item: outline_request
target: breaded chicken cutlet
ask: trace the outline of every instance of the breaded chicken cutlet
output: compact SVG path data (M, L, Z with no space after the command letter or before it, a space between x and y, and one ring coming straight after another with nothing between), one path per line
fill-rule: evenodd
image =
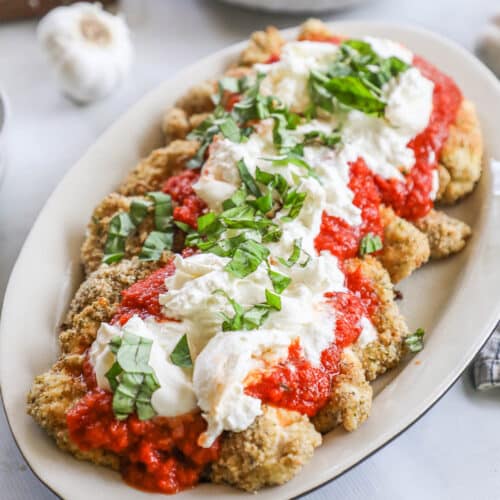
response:
M161 247L154 258L144 258L144 246L152 232L158 231L157 208L149 197L153 192L165 192L165 183L191 169L201 147L205 147L200 175L191 175L191 185L183 184L177 189L193 192L194 183L205 175L224 189L226 156L210 161L218 143L236 134L243 145L250 139L226 124L204 145L190 134L195 130L213 128L217 98L230 110L240 101L250 107L255 97L247 85L256 77L255 64L264 65L278 61L286 42L274 26L263 31L255 32L234 66L224 76L238 81L238 90L228 90L215 81L206 81L192 88L167 111L161 125L166 144L141 160L114 191L95 208L80 252L86 278L77 291L59 333L61 356L51 369L36 378L28 397L28 412L61 448L78 458L124 472L124 456L105 447L81 447L70 437L67 416L90 391L87 380L89 352L103 324L117 332L128 324L118 317L125 291L170 265L203 253L210 231L198 233L201 217L210 216L221 225L209 201L199 204L196 223L176 219L173 247ZM338 349L337 371L330 377L326 401L316 412L296 411L300 406L272 404L277 391L294 391L286 378L307 360L295 365L290 349L276 372L264 353L266 384L278 380L280 384L267 392L253 422L242 430L231 426L240 414L224 418L225 425L218 435L210 464L203 461L200 442L177 444L170 457L170 447L149 452L158 463L165 456L179 461L170 476L175 477L184 466L197 476L189 486L200 480L229 484L249 492L268 486L279 485L293 478L310 459L322 440L321 435L341 425L347 431L355 431L370 415L373 394L370 382L400 363L407 351L405 341L411 332L396 304L393 285L410 275L430 259L442 259L462 250L471 234L470 226L433 207L418 219L406 219L387 203L376 206L381 228L380 234L366 233L359 243L359 253L334 256L345 281L332 293L349 294L349 314L358 319L361 333L355 341ZM481 174L482 142L479 124L473 104L463 98L438 159L439 186L435 194L435 204L452 204L472 192ZM215 304L224 293L230 306L222 313L224 330L246 332L255 328L255 311L265 319L282 307L275 299L290 285L286 273L295 266L308 267L311 255L302 260L301 237L294 240L291 254L267 262L272 288L265 289L266 302L246 310L222 288L207 293ZM235 232L249 218L261 219L255 207L265 202L264 219L295 203L297 193L272 205L284 192L274 193L280 177L253 176L245 165L238 164L239 180L243 182L245 197L250 190L252 216L229 221L233 245ZM124 248L121 256L105 263L112 223L121 215L131 216L133 202L142 203L146 211L128 233L117 233ZM188 300L199 301L207 281L202 281L208 265L193 263L169 281L177 293L189 279L202 279L190 295L179 295L178 310L186 309ZM338 44L347 38L339 37L320 21L312 19L303 24L297 40ZM287 140L279 126L296 120L292 113L280 119L273 104L266 104L273 121L272 141ZM335 148L335 133L330 137L313 129L315 144ZM200 406L190 411L194 418L207 420L209 433L212 408ZM243 202L232 191L221 207L238 212ZM235 126L249 134L260 118L250 115L249 120ZM259 251L254 249L238 256L246 264L256 258ZM190 364L181 365L183 376L191 374L198 359L189 359ZM171 224L178 203L173 196L166 221ZM185 363L186 352L190 356L190 339L184 334L186 343L179 363ZM109 344L116 352L128 332L122 333L121 340L114 337ZM157 322L173 321L183 325L184 318L166 315ZM148 469L132 452L126 464L139 462L138 470ZM231 255L223 244L212 253L218 257ZM146 300L158 299L164 308L168 297L150 295L147 289ZM350 290L349 279L354 274L361 285ZM201 320L208 330L214 320L204 315ZM167 356L171 363L180 344ZM117 390L111 383L110 369L106 374L113 392ZM295 158L291 161L296 167L305 165ZM371 326L361 328L361 318ZM188 253L178 256L187 245ZM220 411L216 400L213 412ZM328 321L338 321L335 313ZM224 237L217 232L218 244ZM320 365L328 365L320 356ZM266 192L272 195L262 201Z

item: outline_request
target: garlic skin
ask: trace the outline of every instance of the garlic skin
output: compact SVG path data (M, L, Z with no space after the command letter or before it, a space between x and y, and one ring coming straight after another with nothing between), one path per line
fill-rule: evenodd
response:
M491 23L484 30L479 40L477 47L477 53L484 63L489 66L492 71L500 78L500 15L499 15L492 19Z
M133 56L133 51L128 28L124 20L103 10L100 4L79 2L68 6L58 7L49 12L40 22L37 29L38 40L51 61L63 92L76 101L82 103L88 103L108 95L124 78L129 72Z

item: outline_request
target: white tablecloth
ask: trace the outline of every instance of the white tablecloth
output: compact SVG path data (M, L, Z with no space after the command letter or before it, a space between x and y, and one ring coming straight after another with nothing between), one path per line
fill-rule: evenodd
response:
M0 26L0 84L9 97L11 114L8 125L9 161L6 177L0 189L0 301L3 295L9 274L24 239L41 207L64 173L117 117L144 93L188 63L249 35L251 31L271 23L284 27L298 24L302 18L287 16L274 16L245 11L207 0L129 0L124 2L134 36L137 57L132 76L111 98L87 107L75 107L58 93L35 39L35 23L30 21ZM309 495L307 499L377 500L400 499L500 499L500 392L478 393L471 388L470 374L466 373L433 409L408 431L370 458L330 484ZM498 0L369 0L362 6L326 17L330 19L379 19L416 24L438 31L472 50L475 36L498 5ZM56 498L30 472L18 451L7 427L4 415L0 411L0 497L4 500L42 500Z

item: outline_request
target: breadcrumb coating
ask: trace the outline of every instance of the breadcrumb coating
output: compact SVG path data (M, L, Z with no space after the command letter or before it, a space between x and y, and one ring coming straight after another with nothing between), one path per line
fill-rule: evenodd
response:
M429 259L430 253L429 243L427 238L422 232L409 222L397 216L390 207L381 206L380 212L384 228L383 243L383 248L376 256L382 264L388 271L393 282L396 283L408 276L415 270L425 263Z
M163 182L169 177L178 173L184 169L187 161L195 155L200 144L196 141L180 140L172 140L166 147L154 150L148 157L140 161L138 165L129 173L119 188L119 192L124 196L143 195L148 192L159 190Z
M416 227L426 235L428 239L430 247L430 254L432 259L442 259L460 251L464 248L467 240L470 236L472 232L471 228L464 222L458 219L452 217L441 211L433 209L424 217L415 222Z
M180 98L176 103L177 107L183 109L188 116L200 113L212 112L215 107L212 97L216 90L216 82L211 80L194 86L189 89L187 93Z
M303 466L312 458L314 449L321 444L321 436L315 429L307 417L297 412L268 406L264 406L262 415L256 419L252 426L244 431L237 433L227 433L223 438L220 457L212 466L210 478L214 483L227 483L247 491L255 491L266 486L271 486L285 483L298 473Z
M254 64L267 62L271 57L271 56L279 54L282 46L285 42L278 29L273 26L268 26L265 31L257 31L252 34L248 45L240 55L239 64L246 66L250 66Z
M436 201L446 204L453 204L461 198L472 191L481 174L481 167L483 151L482 135L474 104L470 100L463 99L454 124L451 125L448 138L444 145L439 159L441 167L449 173L449 180L440 170L440 187Z
M372 398L372 389L365 376L365 371L361 361L356 353L351 348L345 348L342 353L340 363L340 374L333 380L332 395L328 403L311 419L316 430L326 434L341 423L346 431L354 431L367 419L370 413Z
M105 198L96 208L93 213L90 223L88 224L86 237L81 249L81 259L87 274L95 270L101 265L104 253L104 249L108 234L109 226L113 216L121 212L129 212L131 203L135 199L131 197L126 197L116 193L112 193ZM153 213L151 208L149 213L140 224L137 230L130 235L127 239L125 249L125 258L129 258L140 253L142 246L148 235L154 228Z
M185 139L190 129L189 117L183 109L177 107L173 107L166 112L163 118L162 125L162 130L165 137L165 142L167 145L174 140L179 139Z
M298 40L317 39L327 39L335 35L329 29L321 20L314 18L310 18L301 25L300 30L298 37Z
M367 380L373 380L379 375L398 364L403 354L404 348L404 339L409 333L408 327L395 302L394 289L389 275L380 262L373 257L368 255L361 259L352 259L345 263L346 269L352 270L360 266L363 276L371 280L373 289L378 298L378 306L374 315L370 318L378 334L378 339L363 347L358 346L358 353L362 360Z
M69 452L77 458L113 468L118 470L119 464L118 457L111 453L100 450L82 451L70 440L66 423L66 413L85 393L87 389L85 384L80 376L82 370L83 356L79 355L65 355L60 358L49 371L36 377L27 398L27 411L34 419L56 442L61 449Z

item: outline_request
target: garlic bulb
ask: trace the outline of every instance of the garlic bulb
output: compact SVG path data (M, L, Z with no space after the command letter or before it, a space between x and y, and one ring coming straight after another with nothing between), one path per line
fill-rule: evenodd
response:
M479 41L477 49L478 54L483 61L487 64L494 73L500 78L500 15L493 19L489 25L485 29Z
M79 2L68 6L58 7L49 12L39 23L37 32L39 41L53 64L62 90L77 102L89 102L103 97L111 92L123 79L129 71L131 65L133 52L128 28L124 20L103 10L100 4Z

